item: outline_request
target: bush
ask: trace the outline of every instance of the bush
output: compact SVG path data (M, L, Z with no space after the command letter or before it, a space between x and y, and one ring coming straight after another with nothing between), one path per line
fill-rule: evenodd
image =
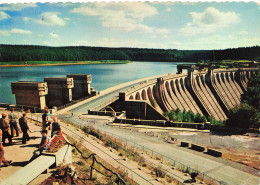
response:
M254 127L259 128L260 124L260 113L254 107L244 103L239 107L234 107L236 108L231 109L227 116L228 116L228 118L225 123L226 126L231 127L235 127L249 129L247 128Z
M165 116L169 119L173 121L184 122L188 122L203 123L207 121L206 117L203 115L197 114L199 113L195 114L191 111L190 110L187 112L184 110L182 113L178 108L175 110L173 110L169 112L164 113Z
M246 103L253 107L259 111L260 111L260 73L258 73L258 75L250 79L247 86L247 91L243 94L241 96L241 101L244 103Z

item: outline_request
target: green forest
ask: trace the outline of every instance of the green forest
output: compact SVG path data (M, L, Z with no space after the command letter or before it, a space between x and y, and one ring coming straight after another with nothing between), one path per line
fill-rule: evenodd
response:
M233 48L221 50L188 50L166 49L156 49L134 48L117 48L95 47L82 46L68 47L50 47L44 46L22 45L10 45L0 44L0 62L4 62L45 61L91 61L114 60L148 61L176 62L197 62L203 60L217 61L224 60L247 60L260 61L260 46L256 46L239 48Z

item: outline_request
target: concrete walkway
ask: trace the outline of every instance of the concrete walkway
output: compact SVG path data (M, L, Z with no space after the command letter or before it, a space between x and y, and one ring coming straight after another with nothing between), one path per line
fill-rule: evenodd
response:
M41 132L41 127L37 126L33 123L30 123L28 120L28 124L30 128L31 132L31 134L29 131L29 135L31 139L26 143L28 144L22 144L22 143L21 139L23 134L21 132L19 137L14 137L13 139L14 145L8 146L4 146L5 154L5 158L8 160L12 160L12 164L11 165L7 167L1 166L0 177L0 185L3 180L7 178L19 170L24 166L25 166L32 156L34 150L36 150L39 145L42 136L41 135L40 130ZM1 110L0 113L1 115L3 112L8 113L9 113L9 111L5 111Z

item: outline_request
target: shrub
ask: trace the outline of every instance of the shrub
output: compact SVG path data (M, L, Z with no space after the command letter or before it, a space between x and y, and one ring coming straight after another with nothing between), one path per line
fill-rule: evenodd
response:
M226 126L231 127L235 127L249 129L247 128L254 127L259 128L260 124L260 113L254 107L244 103L239 107L236 107L230 110L230 111L228 114L228 118L225 123Z
M175 110L173 110L169 112L165 112L164 115L169 119L173 121L184 122L190 122L203 123L207 121L206 117L203 115L197 114L199 113L195 114L191 111L190 110L187 112L184 110L182 113L178 108Z

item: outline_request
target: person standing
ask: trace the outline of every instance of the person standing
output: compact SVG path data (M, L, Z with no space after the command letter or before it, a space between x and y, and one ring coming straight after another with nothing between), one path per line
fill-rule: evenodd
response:
M3 112L2 117L0 120L0 128L2 131L2 140L4 146L5 144L6 137L7 139L8 137L9 145L13 144L12 143L12 138L9 132L10 125L9 124L9 120L6 119L7 115L4 113Z
M48 126L50 130L51 118L50 120L50 115L48 109L46 109L45 108L44 113L42 116L42 130L46 130L46 129Z
M52 127L51 138L55 135L57 135L61 130L60 122L59 124L56 117L54 117L53 120Z
M0 167L2 163L7 166L9 166L11 164L12 160L9 161L5 159L4 154L4 150L3 145L1 140L2 134L2 130L0 130Z
M26 120L27 114L25 113L23 113L23 118L22 116L19 120L19 124L21 129L23 133L22 142L22 144L26 144L30 139L28 132L29 130L30 132L30 130L27 123L27 118Z
M19 135L19 133L16 118L17 120L17 116L14 112L14 108L11 108L11 112L8 116L8 117L10 120L11 137L14 137L13 129L14 129L16 133L16 137L20 136Z

